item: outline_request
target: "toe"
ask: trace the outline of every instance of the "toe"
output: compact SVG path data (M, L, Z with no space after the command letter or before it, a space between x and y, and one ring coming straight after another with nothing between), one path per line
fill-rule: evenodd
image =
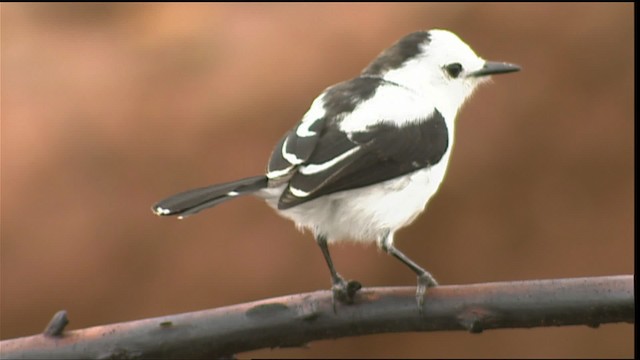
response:
M341 281L335 282L332 287L333 294L334 300L337 300L342 303L349 304L353 304L354 300L356 294L362 287L361 283L357 281L346 281L341 279Z

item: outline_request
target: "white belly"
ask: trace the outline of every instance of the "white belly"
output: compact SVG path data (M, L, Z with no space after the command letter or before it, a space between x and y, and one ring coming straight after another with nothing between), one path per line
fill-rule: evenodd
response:
M286 210L277 210L281 215L294 221L299 229L308 229L315 234L324 234L330 242L345 240L368 242L375 242L388 231L393 232L411 223L425 208L428 201L436 192L445 175L450 152L448 151L437 165L397 178L380 183L357 189L332 194L321 197ZM278 196L270 196L266 195L269 206L277 208ZM269 191L272 195L276 195L282 193L282 188Z

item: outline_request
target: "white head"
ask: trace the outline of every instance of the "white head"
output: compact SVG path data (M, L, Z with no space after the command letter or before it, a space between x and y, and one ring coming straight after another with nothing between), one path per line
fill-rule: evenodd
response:
M471 48L456 35L446 30L430 30L415 32L407 35L383 52L371 63L366 68L361 74L371 76L380 76L387 80L409 88L432 99L437 107L454 115L461 105L473 92L478 85L488 79L488 75L518 71L519 67L511 64L487 61L478 56Z

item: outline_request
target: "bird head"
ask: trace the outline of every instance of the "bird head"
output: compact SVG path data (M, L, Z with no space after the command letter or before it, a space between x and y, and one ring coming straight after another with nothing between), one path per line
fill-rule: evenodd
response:
M439 109L446 111L450 110L454 115L467 98L471 95L478 85L486 81L491 75L508 73L520 70L517 65L502 62L488 61L480 57L463 41L456 35L448 30L437 30L419 31L407 35L384 51L363 70L362 75L367 76L379 76L387 80L410 89L431 99Z

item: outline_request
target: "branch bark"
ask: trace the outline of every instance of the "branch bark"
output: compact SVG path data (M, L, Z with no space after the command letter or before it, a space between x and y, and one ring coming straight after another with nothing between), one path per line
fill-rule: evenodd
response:
M0 341L0 359L168 358L204 358L229 357L241 352L268 347L289 347L300 346L314 340L388 332L462 330L476 333L496 328L526 328L548 326L585 325L597 328L600 324L621 322L634 323L635 313L633 289L633 275L550 280L543 280L443 286L429 289L422 314L417 309L414 287L366 288L358 292L353 305L337 304L334 312L330 290L287 296L208 310L94 327L64 332L65 314L57 313L44 334L8 340Z

